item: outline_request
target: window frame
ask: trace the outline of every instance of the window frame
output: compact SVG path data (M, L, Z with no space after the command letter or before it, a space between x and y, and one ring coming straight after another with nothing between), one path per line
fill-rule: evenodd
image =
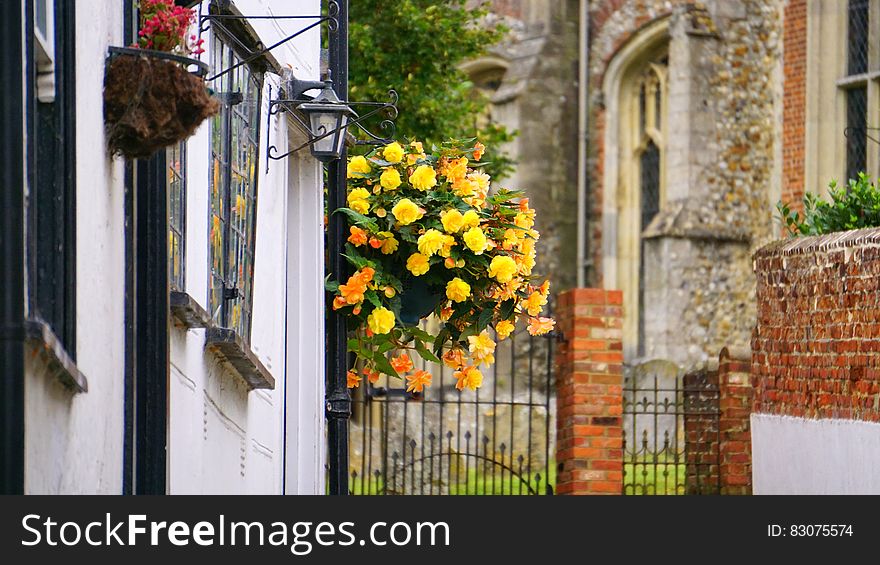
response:
M249 345L252 327L254 268L256 249L260 126L264 73L255 65L246 63L219 78L220 86L215 82L213 86L221 105L221 112L211 120L209 185L208 290L208 312L215 325L235 331L245 343ZM248 55L237 49L235 39L216 29L211 29L210 57L216 74L246 59ZM233 166L242 132L246 134L251 150L244 165L249 190L244 197L247 214L241 214L237 205L233 207L232 198L242 194L233 188ZM237 78L246 69L247 92L236 92L232 89L241 79ZM215 267L215 241L218 234L222 238L219 271ZM244 124L243 131L235 132L236 124ZM219 160L215 158L215 144L220 149ZM219 204L219 224L214 221ZM219 65L217 59L217 44L220 44ZM231 221L234 212L239 217L235 222ZM240 246L233 246L233 235ZM247 96L252 87L254 97ZM231 258L235 258L235 266L230 265ZM247 103L253 112L247 114ZM236 272L241 266L241 273L236 276Z
M867 72L849 75L849 3L836 0L807 0L806 102L804 125L804 190L827 196L828 184L832 179L842 183L847 179L847 147L849 140L843 135L848 124L847 107L847 92L854 88L866 88L867 127L880 127L880 0L869 0L868 45L868 63ZM880 146L867 139L865 169L869 176L880 176Z
M29 184L31 188L27 204L28 240L28 277L27 294L29 318L47 326L57 343L72 361L76 358L76 137L75 8L73 0L52 0L51 19L64 23L53 27L55 51L53 69L59 80L52 86L56 95L46 102L40 92L40 54L35 43L31 56L33 70L30 75L33 86L29 100L31 116L29 137L34 140L31 149Z

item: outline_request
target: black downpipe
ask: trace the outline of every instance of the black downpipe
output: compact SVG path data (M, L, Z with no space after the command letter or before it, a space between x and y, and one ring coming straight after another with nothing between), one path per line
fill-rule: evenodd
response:
M170 355L169 348L169 325L167 191L165 179L165 152L160 151L148 160L139 160L136 165L135 228L135 317L137 321L135 369L135 469L134 494L166 494L167 400Z
M345 318L331 308L332 296L328 296L325 309L327 313L326 344L327 348L326 371L326 413L328 422L329 464L329 495L349 495L348 478L348 425L351 413L351 398L347 386L347 340ZM348 0L338 0L338 26L335 32L330 32L328 63L337 96L342 100L348 99ZM342 253L345 240L346 223L343 214L330 214L328 230L329 266L330 279L344 281L346 276L346 265ZM344 149L341 158L328 164L328 208L332 210L346 206L346 168L347 154Z
M24 216L25 157L23 144L26 139L23 120L24 99L21 87L24 75L23 9L20 2L0 2L0 82L6 87L0 99L0 134L3 138L0 144L0 180L0 197L3 203L0 207L0 302L0 494L24 494L24 315L25 293L24 283L25 261Z

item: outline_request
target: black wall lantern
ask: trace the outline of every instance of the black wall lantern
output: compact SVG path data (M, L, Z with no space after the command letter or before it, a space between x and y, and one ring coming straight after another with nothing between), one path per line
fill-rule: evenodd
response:
M356 113L348 106L340 101L332 86L332 81L327 80L324 84L319 95L311 101L299 104L296 108L308 117L310 125L310 132L311 153L318 161L329 162L340 158L342 154L345 140L345 133L350 117L357 117Z
M282 159L310 144L312 156L325 163L341 158L348 128L356 125L365 135L366 139L357 139L356 144L384 145L393 141L395 129L393 120L397 117L397 95L395 91L389 91L389 102L346 102L339 99L333 87L333 81L329 79L324 81L305 81L294 78L285 81L284 98L269 100L269 119L283 109L289 111L294 119L309 133L309 140L301 145L281 155L274 154L277 149L274 145L268 147L267 154L268 158L274 160ZM384 118L379 126L386 132L385 136L375 135L364 127L363 122L381 112ZM358 115L350 106L365 106L373 108L362 115ZM304 93L311 90L321 90L314 98L304 97ZM302 113L307 119L308 123L299 117Z

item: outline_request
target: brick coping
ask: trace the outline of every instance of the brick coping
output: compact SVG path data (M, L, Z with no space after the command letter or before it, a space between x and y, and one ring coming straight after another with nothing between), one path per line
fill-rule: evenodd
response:
M880 228L865 228L863 229L832 233L819 236L800 237L785 239L766 245L755 252L754 259L771 256L788 256L837 249L866 246L880 246Z

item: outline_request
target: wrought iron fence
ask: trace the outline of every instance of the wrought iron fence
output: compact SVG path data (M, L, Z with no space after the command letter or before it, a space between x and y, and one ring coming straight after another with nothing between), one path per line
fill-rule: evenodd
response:
M623 495L653 495L716 494L720 492L719 388L717 371L703 369L684 374L671 361L651 361L627 368L624 379L623 402L624 436L624 468Z
M423 394L407 393L400 381L383 376L374 386L364 380L354 396L350 433L350 490L352 494L400 495L405 494L476 494L533 495L552 494L555 477L555 403L553 381L553 361L554 335L533 337L522 330L497 344L495 365L484 371L483 386L476 391L457 391L451 371L446 366L422 363L422 368L433 373L433 383Z

